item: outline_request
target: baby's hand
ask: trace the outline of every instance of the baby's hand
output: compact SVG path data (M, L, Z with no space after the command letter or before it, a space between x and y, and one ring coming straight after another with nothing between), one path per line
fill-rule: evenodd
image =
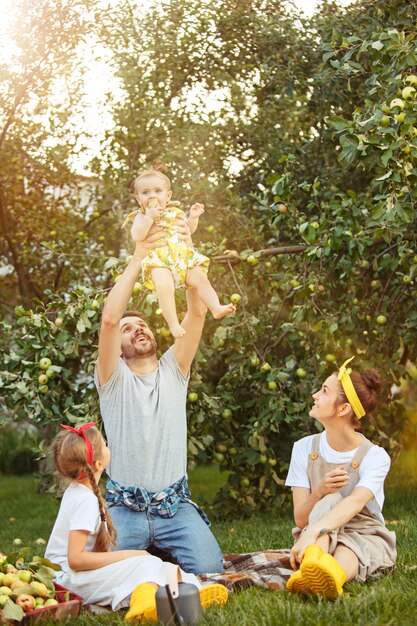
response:
M190 217L195 218L199 218L204 212L204 205L201 203L196 203L191 206L190 211Z
M157 200L150 200L147 204L145 211L146 216L150 217L153 221L155 221L160 217L161 217L163 212Z

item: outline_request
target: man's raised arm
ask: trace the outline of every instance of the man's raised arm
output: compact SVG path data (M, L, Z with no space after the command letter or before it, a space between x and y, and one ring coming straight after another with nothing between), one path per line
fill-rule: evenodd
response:
M197 290L195 288L186 290L186 294L188 309L184 319L180 324L186 331L185 335L176 339L174 346L174 353L179 366L183 374L187 375L189 371L200 342L204 325L207 308L198 295Z
M134 285L139 275L141 268L141 263L147 252L142 245L138 244L133 255L131 260L122 274L109 293L104 305L102 316L99 338L98 357L98 376L100 385L106 384L115 370L119 361L121 350L121 340L119 326L122 316L125 311L131 296Z

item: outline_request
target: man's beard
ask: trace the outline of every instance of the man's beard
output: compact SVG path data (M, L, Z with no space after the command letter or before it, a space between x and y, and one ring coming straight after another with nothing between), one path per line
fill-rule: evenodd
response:
M144 358L152 356L157 353L157 344L155 339L147 336L147 341L145 342L135 341L122 348L122 352L125 359Z

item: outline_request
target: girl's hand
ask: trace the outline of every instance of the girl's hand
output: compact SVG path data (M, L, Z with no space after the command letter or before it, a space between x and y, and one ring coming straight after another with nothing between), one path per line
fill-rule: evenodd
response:
M348 485L349 481L349 475L347 471L342 466L326 473L319 487L319 491L322 497L330 493L334 493L340 489Z
M298 539L294 545L291 549L290 554L290 562L293 569L297 569L302 560L304 556L305 551L308 546L315 543L317 538L317 534L315 530L308 528L301 533Z
M191 206L189 214L190 216L191 217L196 219L200 217L204 212L204 205L201 203L196 203Z

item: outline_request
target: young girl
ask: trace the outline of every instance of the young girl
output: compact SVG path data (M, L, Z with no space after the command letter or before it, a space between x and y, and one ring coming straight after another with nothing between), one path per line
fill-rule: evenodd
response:
M286 485L293 489L294 517L297 527L293 531L296 541L290 554L293 569L299 568L288 580L287 587L290 591L302 593L311 592L333 599L343 595L343 583L352 580L363 581L395 566L396 556L396 535L385 527L382 511L384 499L383 485L390 466L390 459L385 450L373 444L357 432L364 416L375 409L376 396L381 384L380 375L374 370L349 373L345 366L353 359L348 359L336 373L327 378L320 390L313 394L314 404L309 414L323 425L324 431L319 434L305 437L294 444Z
M133 219L131 233L134 241L143 241L154 223L160 225L168 233L167 246L154 249L142 262L142 273L145 286L157 292L160 307L171 332L174 337L181 337L186 333L178 321L174 294L176 288L185 287L196 288L201 299L206 305L216 320L235 312L236 308L233 304L221 305L218 297L207 276L209 259L196 251L191 242L180 241L174 226L175 218L186 216L177 202L171 201L172 193L170 179L159 169L150 169L140 174L134 181L135 198L141 207L126 218L124 225ZM198 203L191 206L188 224L192 235L197 228L199 216L204 212L204 206Z
M125 619L131 621L143 617L149 620L157 620L155 596L158 586L165 585L174 580L191 583L199 588L202 607L206 607L213 603L224 604L227 600L228 592L221 584L202 587L195 575L183 572L178 566L164 562L143 550L129 550L109 551L116 541L116 533L98 486L99 478L110 462L110 452L101 434L92 422L76 428L63 425L64 430L57 435L52 445L52 450L56 468L60 475L71 480L63 496L59 511L44 555L63 569L57 573L56 581L83 597L85 604L111 605L114 610L131 605Z

